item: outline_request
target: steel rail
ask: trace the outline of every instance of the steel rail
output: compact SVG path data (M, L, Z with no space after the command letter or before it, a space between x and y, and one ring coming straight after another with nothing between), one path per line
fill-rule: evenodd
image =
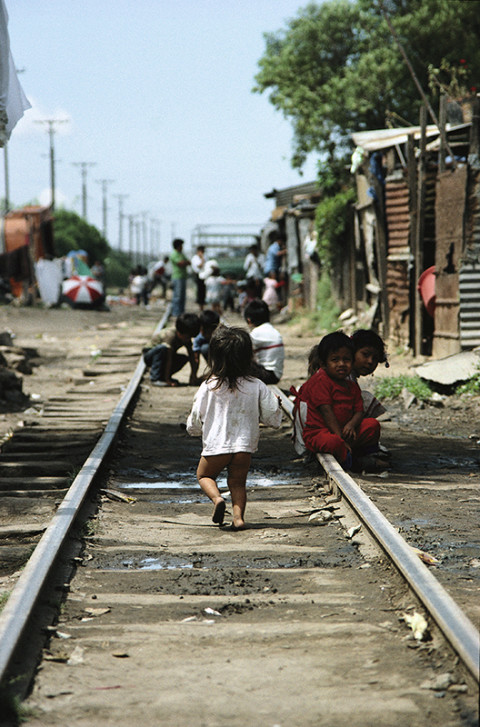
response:
M322 466L329 480L333 481L343 496L374 538L388 555L427 610L446 638L477 681L479 680L480 636L479 632L453 599L408 544L349 474L345 472L332 455L318 452L317 459ZM278 387L271 387L280 398L283 411L292 419L293 413L293 403Z
M121 396L100 438L73 482L27 563L0 615L0 684L3 679L11 659L54 562L63 543L80 510L90 486L114 440L127 409L135 394L144 374L146 366L141 357L127 387ZM154 332L163 328L171 312L169 306Z

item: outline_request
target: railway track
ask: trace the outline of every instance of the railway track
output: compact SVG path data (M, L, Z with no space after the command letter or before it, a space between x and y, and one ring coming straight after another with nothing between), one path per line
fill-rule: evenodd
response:
M83 534L84 549L70 555L76 570L51 631L28 705L40 712L29 719L28 724L131 724L132 713L148 722L177 725L255 724L342 725L356 717L355 724L426 724L476 724L476 684L471 651L460 654L466 668L446 643L423 602L407 588L396 570L360 524L323 475L318 466L293 461L287 421L279 434L265 429L252 474L247 512L250 528L242 534L211 526L210 510L193 477L200 447L182 428L194 394L190 388L152 390L146 384L108 464L92 487L103 503ZM425 640L415 639L405 622L416 613L427 617L428 633ZM361 487L388 491L388 482L364 478ZM345 681L349 686L349 700L340 699Z

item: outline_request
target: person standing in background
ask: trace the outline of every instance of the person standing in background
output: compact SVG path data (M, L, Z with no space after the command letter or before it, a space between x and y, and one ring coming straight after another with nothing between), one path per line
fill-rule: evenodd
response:
M185 312L187 273L187 269L190 264L190 260L184 255L183 250L184 243L183 239L175 238L172 243L173 251L170 256L172 289L173 289L171 315L177 317Z
M204 273L206 259L205 252L205 247L202 245L198 245L196 251L191 260L192 270L195 276L196 290L196 301L201 312L204 308L206 291L205 282L204 278L202 276L203 271Z
M278 282L280 278L280 274L283 259L286 254L286 238L278 232L273 240L267 249L266 258L264 269L264 273L265 277L269 277L269 274L273 271Z

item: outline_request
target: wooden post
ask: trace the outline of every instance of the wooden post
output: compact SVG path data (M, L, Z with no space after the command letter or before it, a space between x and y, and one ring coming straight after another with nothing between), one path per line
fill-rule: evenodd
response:
M427 116L426 107L422 106L420 110L420 127L421 131L420 142L420 153L418 161L418 168L416 225L414 237L413 255L414 261L414 283L415 287L414 296L414 355L418 357L421 353L422 337L422 305L419 292L416 289L418 279L423 271L423 245L425 214L425 184L426 180L425 167L426 137L426 126Z
M407 140L407 170L408 192L409 222L409 245L410 251L413 261L409 284L409 300L410 304L409 309L410 313L409 320L409 338L411 347L414 349L415 333L415 306L414 302L417 295L416 286L416 272L415 260L417 204L417 173L415 153L415 143L413 134L409 134Z
M440 173L445 171L446 143L445 144L446 136L445 132L446 122L446 116L447 102L445 94L441 94L440 99L439 124L440 138L439 158L438 160Z
M377 267L378 279L380 287L380 305L381 317L383 324L383 337L387 340L390 334L389 306L388 303L387 278L387 257L388 253L387 244L386 223L384 205L385 191L377 180L374 178L373 183L377 196L377 200L375 204L376 223L375 230L375 247Z

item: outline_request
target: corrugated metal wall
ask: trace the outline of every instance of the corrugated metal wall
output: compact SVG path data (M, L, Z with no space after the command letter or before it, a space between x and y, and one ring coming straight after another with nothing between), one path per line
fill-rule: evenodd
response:
M400 343L409 343L409 311L410 307L409 294L409 267L410 257L409 236L410 232L409 189L402 175L386 179L385 194L386 224L388 237L388 247L386 280L388 304L390 315L390 334Z
M470 349L480 345L480 264L467 263L463 265L460 271L459 281L460 295L460 329L461 347L465 349Z
M470 349L480 345L480 172L471 170L470 177L469 212L467 222L467 237L463 263L460 270L459 280L460 298L460 340L462 349Z

